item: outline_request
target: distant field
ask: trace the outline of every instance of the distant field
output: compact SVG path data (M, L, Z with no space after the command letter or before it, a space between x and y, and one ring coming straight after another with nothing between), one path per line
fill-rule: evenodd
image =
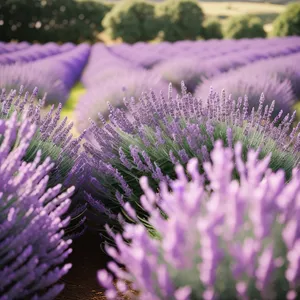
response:
M244 14L252 14L260 16L261 15L277 15L283 11L285 7L284 5L265 3L240 2L207 2L201 1L200 5L203 9L205 14L209 16L221 17L226 17Z
M285 10L285 5L268 3L240 2L230 1L232 2L221 2L201 1L200 5L205 13L208 17L214 17L219 19L224 24L229 17L248 14L255 15L262 19L262 20L265 25L265 30L268 31L272 30L271 24L278 15Z

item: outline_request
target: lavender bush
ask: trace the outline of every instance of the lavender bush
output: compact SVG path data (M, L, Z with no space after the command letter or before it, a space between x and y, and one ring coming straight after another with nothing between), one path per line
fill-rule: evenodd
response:
M294 63L292 67L291 63L298 59L299 41L290 41L290 47L286 45L281 45L273 42L269 44L258 39L250 45L245 44L239 45L232 45L229 47L223 46L223 40L221 46L216 48L199 44L198 42L194 43L194 47L185 49L180 45L175 45L175 49L177 49L177 53L170 58L164 59L159 63L154 66L153 70L162 76L163 79L170 82L176 87L180 87L181 81L184 80L187 87L190 92L194 92L197 85L201 85L206 79L210 84L214 82L214 77L225 72L247 66L249 66L247 69L243 68L241 72L249 73L251 71L260 75L261 71L265 70L264 66L268 66L269 73L273 74L282 80L287 79L291 80L292 86L296 91L299 81L297 74L298 66ZM132 56L138 56L137 51L133 50ZM239 71L237 76L243 77ZM203 90L207 90L207 84ZM155 51L152 55L156 57ZM187 53L189 53L189 57L187 59Z
M123 74L119 72L109 79L98 81L102 83L96 87L88 89L86 93L81 96L75 110L76 129L81 132L89 126L89 118L101 125L98 117L98 113L102 114L104 118L108 119L109 111L106 103L109 102L116 107L124 107L123 98L126 97L137 97L145 90L152 88L158 91L167 88L167 84L163 81L159 75L145 71L133 70L127 68Z
M170 182L171 192L164 180L160 185L160 195L152 190L146 177L142 177L140 181L144 194L141 198L141 204L150 216L149 220L159 232L160 238L153 241L128 204L123 207L136 223L124 225L124 233L115 235L108 229L117 246L105 248L107 251L122 268L114 262L108 263L108 269L117 278L115 286L110 272L101 269L98 273L98 281L107 289L106 294L107 299L119 299L120 292L132 299L175 299L179 300L198 299L295 299L300 296L299 273L300 260L299 209L297 200L300 196L300 183L299 170L295 168L290 182L285 183L285 175L282 170L272 173L269 168L270 155L259 161L259 151L250 150L244 163L243 145L239 142L233 147L223 148L221 141L217 141L211 155L212 162L204 162L205 175L199 174L197 158L193 158L187 163L187 176L182 166L176 165L177 179ZM168 215L168 219L161 217L160 208ZM239 175L240 181L235 180L235 172ZM132 293L133 288L139 293ZM209 184L203 185L206 180Z
M35 158L39 150L41 150L41 160L44 161L48 156L56 164L49 173L48 187L53 187L61 183L64 190L73 185L79 186L85 177L85 172L87 171L85 154L80 152L80 144L85 132L76 139L72 138L71 130L74 123L68 123L67 117L60 122L60 112L62 107L61 103L55 111L54 104L51 108L44 116L41 112L43 105L44 99L39 100L39 104L35 104L38 91L36 87L31 96L28 92L24 93L23 85L19 91L12 90L7 94L3 88L0 98L0 120L6 120L13 112L17 112L19 118L23 118L36 125L36 130L33 138L27 148L23 158L25 162L32 162ZM85 217L83 216L86 206L82 203L79 188L73 199L71 207L67 214L71 216L72 221L66 230L67 233L82 232L84 228Z
M180 89L181 82L183 79L189 91L194 92L197 85L203 82L203 80L208 79L220 74L220 70L213 65L209 63L204 62L196 57L176 57L172 59L167 60L155 66L154 71L162 75L162 78L167 81L172 83L174 87Z
M169 43L165 42L157 44L153 44L137 43L133 45L122 44L109 47L102 46L102 50L98 49L93 45L94 56L98 56L98 59L93 59L93 66L99 62L103 63L107 60L107 56L99 52L108 51L111 58L114 55L120 63L120 57L124 61L130 62L133 65L137 65L148 69L154 67L159 63L163 63L169 59L174 60L178 58L178 64L183 57L193 57L202 64L211 63L216 59L220 62L216 66L228 65L227 70L231 68L235 68L236 61L245 65L260 60L275 57L288 55L294 53L299 52L300 48L300 41L299 37L286 37L288 38L258 39L226 40L194 41L179 41L175 43ZM231 67L231 61L233 62ZM174 68L175 66L170 64Z
M90 46L86 44L81 44L76 47L71 44L66 44L59 46L53 43L53 47L57 48L58 53L48 53L46 47L38 48L43 56L31 57L27 52L21 55L27 59L27 61L17 60L8 65L1 65L1 56L3 59L3 55L0 55L0 87L4 87L8 90L13 89L17 89L21 83L28 90L33 90L37 84L39 87L39 97L43 97L44 93L47 92L47 100L46 104L56 104L60 103L64 104L68 99L70 90L80 78L83 69L88 59L90 51ZM34 50L34 46L31 46L29 49ZM48 42L47 47L52 46ZM12 55L17 53L8 53Z
M88 60L91 48L90 45L82 43L82 44L56 55L47 57L43 59L38 60L33 63L34 66L40 70L46 69L48 73L52 76L54 76L62 82L68 91L69 91L80 78L83 70ZM65 49L67 49L68 44L65 44Z
M257 63L252 64L247 68L247 72L255 73L259 73L259 70L269 74L275 77L280 80L280 82L287 80L291 82L291 86L294 94L298 101L300 98L300 58L300 54L297 53L292 54L276 58L270 59Z
M15 51L10 51L2 54L0 57L0 65L4 65L18 63L24 63L31 62L44 58L58 54L70 49L70 45L69 44L67 48L54 43L48 43L44 45L39 45L37 44L24 47L19 47L14 50ZM75 47L74 44L73 47Z
M2 54L12 52L19 50L25 49L29 47L31 45L27 42L23 42L25 41L17 43L15 42L10 42L8 43L4 42L0 42L0 54Z
M248 148L261 149L260 157L264 157L272 153L270 166L273 170L284 169L286 173L286 178L290 178L292 169L299 164L299 153L300 137L298 133L300 125L291 130L295 114L283 116L282 110L272 121L271 116L275 108L275 100L269 105L264 106L264 95L260 95L259 104L256 109L249 106L248 97L234 99L223 91L219 94L211 90L206 101L193 97L182 83L182 94L174 97L171 86L166 100L162 92L159 96L153 92L144 93L138 102L133 99L123 99L128 111L129 120L126 116L124 110L110 106L110 122L106 123L102 117L103 127L98 127L93 121L90 130L93 134L93 140L84 144L85 149L90 158L90 164L94 170L90 182L98 193L87 193L87 200L97 214L106 214L112 223L117 219L117 214L122 211L125 203L129 202L134 208L139 216L151 230L151 226L147 222L147 213L139 203L142 192L139 185L139 177L148 176L153 189L157 190L159 181L168 181L175 177L174 167L177 163L186 164L190 158L197 157L201 165L209 159L209 154L212 149L215 140L222 139L226 145L232 146L238 141L242 142L244 153Z
M250 67L241 68L235 71L230 72L209 80L205 81L197 87L195 93L196 97L205 97L208 89L213 86L215 90L220 91L225 87L230 91L233 99L237 100L239 96L247 95L250 107L257 106L261 91L264 91L266 102L270 107L272 101L276 100L276 106L273 112L273 117L275 117L281 109L284 113L289 113L295 101L295 97L293 93L291 82L287 79L281 79L275 74L271 74L262 70L257 68L254 69ZM244 75L248 73L248 77Z
M58 283L62 276L67 273L71 266L70 264L64 264L64 260L71 252L70 245L72 240L63 240L64 230L71 218L62 218L71 203L69 197L73 194L74 187L69 188L66 192L59 195L61 184L46 190L49 178L48 173L54 166L47 157L41 164L41 154L40 150L30 163L24 162L24 156L28 152L28 148L36 133L36 125L31 123L28 118L19 120L16 111L8 120L0 120L0 207L0 300L27 299L53 299L63 288L63 284Z
M41 99L46 92L47 94L47 104L56 103L57 105L60 100L64 104L68 98L69 92L68 90L60 78L54 74L50 72L45 68L41 68L36 65L28 63L30 64L17 64L5 66L0 66L0 87L9 90L14 89L18 89L21 82L26 90L33 90L37 86L39 86L39 91L38 95Z

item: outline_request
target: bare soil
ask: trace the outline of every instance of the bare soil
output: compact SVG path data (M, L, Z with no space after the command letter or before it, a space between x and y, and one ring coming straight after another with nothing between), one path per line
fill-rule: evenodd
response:
M62 280L65 284L65 289L57 298L57 300L105 300L104 291L98 284L96 275L98 270L102 268L105 268L107 263L110 259L100 248L101 240L97 233L90 232L86 232L83 236L74 241L72 245L73 251L68 260L73 266L67 275Z

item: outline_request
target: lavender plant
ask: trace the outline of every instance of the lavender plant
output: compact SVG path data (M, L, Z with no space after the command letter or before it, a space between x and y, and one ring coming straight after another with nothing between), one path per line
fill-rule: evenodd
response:
M84 94L80 98L75 110L76 124L76 128L80 133L89 126L89 118L101 125L99 121L98 114L100 111L104 118L108 119L109 113L107 106L107 101L117 107L124 107L123 98L126 97L138 97L145 89L149 89L151 87L157 91L168 87L167 83L162 80L160 75L146 71L135 70L126 68L126 72L117 72L112 78L100 80L102 85L90 89Z
M66 118L60 122L60 113L62 105L58 105L57 110L53 105L49 111L43 116L41 112L45 99L41 99L36 105L36 97L38 93L38 89L36 87L31 95L27 92L24 93L24 89L22 85L19 91L12 90L7 94L3 88L0 98L0 120L6 120L13 112L17 113L19 119L25 119L36 125L36 131L26 150L23 160L28 163L34 160L39 150L41 150L41 160L45 161L48 156L56 164L49 173L48 187L53 187L58 184L62 184L62 189L65 190L72 185L80 186L85 176L85 172L87 171L85 154L79 152L81 141L84 135L84 131L78 138L74 139L70 132L72 128L73 124L68 122ZM79 234L84 230L85 226L84 224L85 220L84 213L86 205L82 203L81 189L77 189L68 213L72 220L65 232L72 234ZM0 145L3 143L0 138Z
M58 104L58 99L63 104L65 103L68 97L69 91L60 79L56 75L51 73L45 68L39 68L37 65L30 63L26 64L16 64L4 66L0 66L0 87L5 88L8 92L12 89L18 89L21 82L26 90L33 90L37 86L39 86L39 97L42 98L47 91L47 104Z
M205 175L200 174L197 158L192 158L187 165L187 176L181 164L176 166L177 179L170 182L171 192L165 180L161 182L159 194L152 190L146 177L142 177L140 181L144 194L141 198L141 205L150 215L149 221L159 231L160 239L153 240L128 203L123 207L136 223L132 224L125 224L123 234L115 234L107 227L115 242L116 248L107 245L106 249L116 262L110 262L107 267L109 271L101 269L98 273L98 279L101 285L106 288L106 299L120 299L120 293L132 299L174 299L178 300L199 299L298 299L300 294L299 273L300 260L299 211L300 184L299 169L294 169L293 175L290 181L286 184L283 169L273 173L269 168L271 154L260 161L258 151L250 150L244 163L243 145L240 141L233 147L223 148L221 141L217 141L211 155L212 162L204 162ZM168 219L162 217L160 209L167 213ZM240 181L235 180L235 173L239 173ZM111 272L116 279L115 283Z
M57 282L70 270L71 264L64 264L65 259L71 252L70 246L71 240L63 240L64 229L70 221L70 217L66 218L62 217L67 210L71 202L69 198L74 190L73 186L60 195L61 184L46 190L49 178L48 173L54 166L49 157L42 162L42 152L38 151L31 163L23 161L31 142L36 136L36 125L31 123L29 119L18 120L18 116L15 111L8 120L0 120L0 136L1 140L0 151L0 300L27 299L54 299L63 288L63 284Z
M251 106L256 106L262 90L263 91L266 99L266 103L270 106L272 101L276 100L276 106L273 112L273 117L275 117L281 109L285 113L289 113L295 101L295 98L290 80L286 78L280 78L279 74L271 73L264 71L260 68L252 68L251 65L240 69L226 73L211 80L206 80L196 88L195 95L198 97L204 97L206 94L210 86L213 86L217 91L221 91L225 86L229 90L235 100L240 96L247 95L249 104ZM248 74L250 76L244 76L244 74Z
M198 59L196 55L194 58L190 57L176 57L172 59L167 60L155 66L154 71L159 73L167 81L172 83L176 88L180 89L181 82L183 79L189 91L194 92L195 88L205 80L213 77L221 73L218 68L208 63L203 63L201 59Z
M193 97L182 83L182 95L174 97L171 84L166 100L162 92L158 97L154 92L144 93L138 101L134 99L123 99L130 118L126 117L124 110L110 106L110 122L108 123L100 116L104 127L99 127L93 121L90 130L94 138L84 144L85 149L90 158L90 164L94 170L90 181L95 193L87 193L87 200L93 209L95 214L107 215L110 222L118 224L117 215L128 201L151 232L152 227L147 221L148 214L140 204L139 200L142 193L139 183L140 176L148 176L152 189L157 190L159 182L164 181L168 182L175 177L174 166L178 163L185 165L190 158L197 157L201 167L205 161L209 160L209 154L213 147L214 141L220 139L227 145L231 147L238 141L242 142L244 154L248 148L261 149L260 158L264 157L272 153L270 167L275 171L281 168L285 170L286 178L290 178L292 169L299 164L300 124L291 129L296 114L283 116L282 110L272 121L271 116L275 107L275 100L269 105L264 106L264 94L260 96L259 105L256 109L249 106L247 97L234 99L223 91L220 95L211 89L206 101ZM129 222L131 217L127 216Z

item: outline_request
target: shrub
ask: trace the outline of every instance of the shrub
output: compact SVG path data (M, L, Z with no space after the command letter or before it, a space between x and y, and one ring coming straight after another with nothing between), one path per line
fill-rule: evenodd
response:
M50 189L46 189L49 177L47 174L53 166L48 157L41 163L41 151L37 152L32 159L32 163L24 163L23 155L29 151L28 146L34 139L36 128L28 119L23 119L19 123L16 112L7 120L0 120L0 137L2 141L0 148L0 226L1 230L0 237L0 295L1 299L27 299L53 299L63 288L63 284L58 283L62 276L67 273L71 266L70 264L62 264L71 252L70 245L72 240L62 240L64 233L63 229L71 219L61 217L68 209L73 188L68 189L65 193L59 195L61 185L54 186Z
M190 92L194 92L195 88L206 79L213 77L221 72L211 64L203 61L204 60L191 56L188 57L184 56L178 56L165 60L161 63L156 65L153 69L153 71L161 75L164 80L171 83L175 87L179 90L181 86L181 82L184 81L187 88Z
M229 90L232 97L236 102L240 96L247 96L250 107L256 107L258 104L258 100L263 90L266 101L266 103L269 107L274 99L276 103L276 106L273 112L273 118L281 110L285 113L289 113L295 100L292 89L291 82L287 79L281 79L275 74L271 74L262 71L258 64L258 69L253 70L251 66L242 68L226 73L212 79L205 81L196 88L195 95L198 97L206 97L207 91L212 86L215 90L220 92L225 87ZM245 76L246 73L250 76Z
M204 162L205 177L198 173L197 159L191 159L187 165L187 176L182 166L176 166L177 179L170 182L171 192L165 182L161 182L161 193L157 195L144 176L140 181L144 194L141 198L141 204L150 216L149 222L156 227L160 238L153 241L129 206L123 207L137 224L125 224L123 235L118 234L111 237L115 242L116 247L106 247L107 251L123 268L113 262L108 263L108 269L118 279L113 283L113 276L105 270L98 271L98 280L106 290L107 299L120 299L118 291L132 299L137 295L131 289L138 290L138 299L265 299L271 296L275 299L295 299L299 297L299 247L300 243L299 228L299 211L297 200L300 196L299 170L295 169L294 175L289 183L284 183L284 174L282 170L275 173L269 171L270 156L260 161L258 151L250 150L247 154L246 164L243 161L242 144L238 143L234 148L223 148L222 143L217 141L211 155L212 162ZM170 216L166 219L161 216L160 208ZM235 180L236 174L241 178L240 182ZM206 179L210 188L203 185Z
M287 6L287 7L285 11L277 17L273 23L273 35L278 36L283 36L300 35L300 3L292 3Z
M251 64L247 68L247 72L251 74L258 74L262 72L261 69L265 73L275 77L279 83L290 81L291 85L294 96L294 100L300 100L300 65L294 62L300 59L300 53L294 53L296 54L291 54L270 59Z
M38 89L36 88L30 97L28 92L24 93L22 86L19 92L13 90L7 94L3 88L0 98L0 120L5 120L15 111L20 119L27 119L32 123L36 125L35 133L26 151L23 156L25 162L32 162L36 156L38 151L41 150L41 162L45 161L48 156L55 163L49 174L48 187L52 188L58 184L62 184L62 189L65 190L71 186L75 185L79 188L86 174L85 154L80 154L80 143L85 132L80 137L73 139L70 133L73 123L68 123L66 118L60 122L60 112L62 107L61 103L55 111L54 104L49 111L41 112L44 100L40 100L38 104L34 104ZM85 218L83 215L86 207L82 202L82 197L80 197L81 189L77 188L76 193L73 198L70 208L67 213L72 217L71 222L66 229L66 233L74 235L82 233L85 228ZM2 140L0 140L0 145L2 145Z
M290 133L290 128L295 117L295 113L290 117L288 113L280 122L282 111L272 122L271 117L275 104L274 100L270 106L263 107L264 97L260 97L258 108L249 106L247 97L235 100L227 96L224 91L220 94L211 91L207 99L206 103L188 93L183 84L182 89L182 95L175 97L170 89L167 100L163 94L144 93L139 101L124 99L128 113L126 118L125 111L110 107L110 121L100 128L93 124L90 130L93 134L94 142L86 142L84 146L87 153L90 157L90 164L94 169L93 175L90 181L98 192L97 198L87 194L87 200L95 211L103 218L103 213L107 213L112 223L127 202L137 210L137 213L151 232L151 226L146 220L148 216L139 203L142 192L137 181L142 176L148 176L153 189L157 190L159 181L168 181L174 177L173 166L179 162L185 165L189 158L198 157L201 166L208 158L215 140L221 139L229 146L241 141L245 150L249 148L262 148L261 158L273 153L270 166L274 171L282 167L286 172L287 179L291 176L291 169L298 164L299 151L298 147L299 139L295 136L298 131L300 124Z
M221 23L217 20L211 19L205 23L204 26L204 37L206 40L211 39L221 39L223 38L222 27Z
M77 130L81 132L88 127L90 123L89 118L99 125L103 125L98 115L100 113L107 120L110 114L110 110L106 103L109 103L115 107L119 108L124 107L123 97L127 97L128 98L133 97L137 99L139 98L143 91L148 90L151 88L159 93L159 91L167 88L167 83L162 80L160 76L144 71L130 69L126 69L126 72L118 72L120 74L105 80L103 78L101 87L95 87L91 88L84 94L80 98L75 110L76 126Z
M161 24L163 33L163 39L171 42L175 41L188 39L189 40L195 40L199 37L204 35L204 30L203 25L204 15L202 10L198 4L197 0L168 0L158 5L157 10L157 14L160 19Z
M266 37L266 33L263 27L263 25L260 19L256 17L248 16L240 16L236 17L232 17L229 21L226 29L225 30L225 34L224 34L226 38L240 39L245 38L257 38L261 37L262 38Z
M152 3L141 0L125 0L127 1L122 1L115 5L113 9L106 15L103 21L103 25L109 34L113 39L120 38L127 43L134 43L140 41L147 41L151 40L155 38L158 32L158 23L156 17L155 18L154 6Z
M30 64L17 64L5 66L0 66L0 87L5 88L8 92L12 89L18 89L21 83L25 90L33 90L37 86L39 86L38 95L37 95L39 99L42 99L45 93L47 93L47 101L46 105L51 104L58 104L59 100L63 105L67 100L69 95L69 91L62 81L57 76L57 74L54 74L46 68L41 68L36 65L28 63Z

